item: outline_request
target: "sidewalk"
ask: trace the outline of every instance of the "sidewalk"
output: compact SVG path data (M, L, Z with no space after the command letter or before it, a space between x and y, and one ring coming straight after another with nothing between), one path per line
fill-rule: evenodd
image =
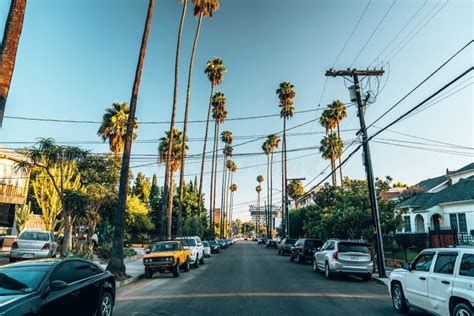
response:
M380 284L387 286L388 286L390 274L395 268L390 267L386 267L386 271L387 277L385 278L374 277L375 281Z
M144 277L144 268L142 258L144 257L140 255L134 256L134 260L126 261L125 262L126 271L125 273L129 276L131 276L129 278L122 281L117 281L117 288L120 287L127 285L140 279ZM107 265L107 264L104 263L99 265L105 269L106 269Z

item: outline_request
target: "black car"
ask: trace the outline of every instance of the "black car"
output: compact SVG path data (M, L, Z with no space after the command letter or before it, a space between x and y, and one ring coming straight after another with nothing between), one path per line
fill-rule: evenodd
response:
M296 242L296 239L288 238L284 238L278 245L278 254L280 255L289 254L291 253L291 249Z
M225 239L221 239L219 240L218 241L218 245L219 245L221 249L225 249L228 248L229 245L228 244L226 240Z
M277 241L273 239L270 239L266 242L265 247L268 248L275 248L276 250L277 246Z
M0 315L65 315L72 316L93 315L108 316L112 315L116 291L115 280L110 272L104 270L100 267L89 261L81 259L50 259L46 260L28 261L7 265L0 268Z
M220 247L217 241L213 240L209 240L211 241L208 241L211 249L211 254L216 254L221 252Z
M293 247L291 248L290 257L290 261L296 259L298 263L302 263L306 261L313 261L313 256L317 249L321 247L325 243L319 239L308 239L304 238L306 239L301 239L297 240Z

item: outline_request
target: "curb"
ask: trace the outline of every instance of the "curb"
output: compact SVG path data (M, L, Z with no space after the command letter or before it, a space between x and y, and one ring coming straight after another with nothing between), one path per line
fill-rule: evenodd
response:
M389 279L387 278L373 278L377 283L381 285L388 286L388 283Z
M140 275L129 278L120 282L117 287L118 288L128 285L131 283L135 282L143 278L144 278L144 274L140 274Z

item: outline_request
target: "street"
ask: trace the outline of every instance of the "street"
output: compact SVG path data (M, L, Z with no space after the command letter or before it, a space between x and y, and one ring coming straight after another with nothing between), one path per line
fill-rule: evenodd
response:
M301 265L289 261L289 256L278 256L275 249L267 249L253 242L242 241L207 260L204 265L187 273L181 273L180 278L173 278L170 274L160 275L156 274L152 280L142 280L119 289L113 315L207 315L215 312L221 315L348 315L397 315L394 311L386 288L373 281L367 283L352 277L340 277L333 280L326 280L322 274L315 274L309 264ZM417 311L412 311L409 315L425 315Z

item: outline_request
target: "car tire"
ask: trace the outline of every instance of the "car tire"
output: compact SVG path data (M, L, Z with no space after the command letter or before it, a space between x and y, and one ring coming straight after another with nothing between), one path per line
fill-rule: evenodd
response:
M294 260L293 255L291 252L290 255L288 256L290 256L289 260L292 261Z
M409 309L409 307L406 302L406 301L401 284L397 283L396 283L392 285L391 292L392 300L392 304L396 312L401 313L399 314L404 314L408 313Z
M195 261L193 265L194 268L199 268L199 262L198 255L195 256L197 256Z
M179 277L180 272L179 269L180 266L179 261L178 261L174 267L172 269L172 273L174 278Z
M282 255L282 253L280 249L278 249L278 255Z
M201 265L205 263L204 260L204 252L199 262Z
M149 268L145 268L145 278L150 279L153 277L153 270Z
M188 272L190 270L190 266L189 257L186 259L186 263L184 265L183 270L184 272Z
M362 276L362 280L367 282L371 280L372 278L372 274L368 273L368 274Z
M327 279L331 279L333 278L333 274L330 270L328 262L326 262L325 265L325 276Z
M297 256L297 262L298 264L302 264L304 260L303 259L299 253Z
M102 296L99 303L98 309L96 313L96 316L111 316L113 311L114 303L113 297L112 296L109 292L105 292Z
M317 263L315 259L313 259L313 272L318 273L319 271L319 267L318 269Z
M455 306L452 313L453 316L462 316L467 315L471 316L473 315L473 311L471 307L465 303L459 303L455 305Z

